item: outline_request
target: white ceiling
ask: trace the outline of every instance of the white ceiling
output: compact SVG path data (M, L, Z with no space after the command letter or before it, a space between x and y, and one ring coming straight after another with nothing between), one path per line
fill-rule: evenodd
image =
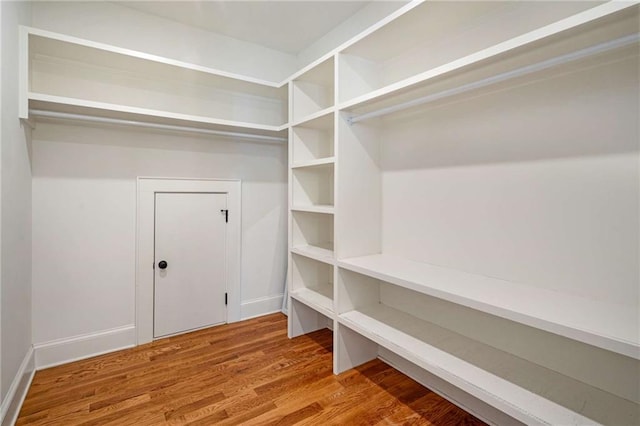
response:
M290 54L298 53L372 1L328 1L305 1L191 1L116 1L121 5L178 22L267 47Z

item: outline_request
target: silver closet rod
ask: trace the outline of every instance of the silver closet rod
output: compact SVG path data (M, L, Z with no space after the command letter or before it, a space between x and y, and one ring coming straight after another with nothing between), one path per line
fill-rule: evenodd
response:
M413 107L425 104L480 88L539 71L587 57L596 54L623 47L640 41L640 33L636 33L613 40L592 46L567 54L559 56L537 63L506 72L474 82L415 99L407 102L379 109L371 112L353 116L346 120L351 124L361 121L386 115Z
M66 119L105 124L114 124L154 129L196 133L249 139L253 139L272 142L285 142L288 138L281 137L255 134L223 131L193 127L172 125L139 121L100 117L88 115L58 112L34 109L30 109L29 114L36 117Z

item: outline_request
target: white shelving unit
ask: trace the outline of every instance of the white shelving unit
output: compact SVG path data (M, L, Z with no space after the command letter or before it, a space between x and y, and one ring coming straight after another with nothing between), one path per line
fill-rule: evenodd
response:
M289 337L293 337L323 328L332 327L335 320L333 279L335 266L334 244L335 182L336 159L335 154L335 87L334 83L335 65L334 57L330 57L291 78L290 87L289 174L290 233L289 274L290 304L293 308L289 314Z
M270 137L284 140L287 121L287 88L270 82L249 78L195 65L33 28L21 27L21 95L20 118L40 117L39 112L46 111L48 117L68 118L81 115L124 124L129 121L204 129Z
M492 424L640 424L640 318L637 271L638 206L629 202L637 198L639 63L639 5L620 2L595 3L577 2L415 2L375 28L360 35L293 79L291 84L290 177L292 299L297 307L290 317L290 337L334 324L334 373L339 374L378 356ZM336 234L329 244L316 243L329 234Z

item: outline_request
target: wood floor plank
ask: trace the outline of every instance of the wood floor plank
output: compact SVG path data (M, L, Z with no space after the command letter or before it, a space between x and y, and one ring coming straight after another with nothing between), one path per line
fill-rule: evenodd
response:
M332 375L332 332L326 329L288 340L286 318L282 313L162 339L134 348L91 358L37 372L19 415L17 425L136 425L294 425L398 425L481 425L479 420L380 361L375 360L337 376Z

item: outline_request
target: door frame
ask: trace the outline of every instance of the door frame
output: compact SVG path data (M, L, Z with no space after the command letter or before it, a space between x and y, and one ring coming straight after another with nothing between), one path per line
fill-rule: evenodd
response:
M155 249L154 245L155 223L155 193L160 192L189 193L226 193L229 213L229 220L227 228L225 271L228 297L227 314L226 322L240 321L241 245L241 181L236 179L209 179L138 177L137 182L136 264L136 280L135 309L137 345L153 342L154 288L154 277Z

